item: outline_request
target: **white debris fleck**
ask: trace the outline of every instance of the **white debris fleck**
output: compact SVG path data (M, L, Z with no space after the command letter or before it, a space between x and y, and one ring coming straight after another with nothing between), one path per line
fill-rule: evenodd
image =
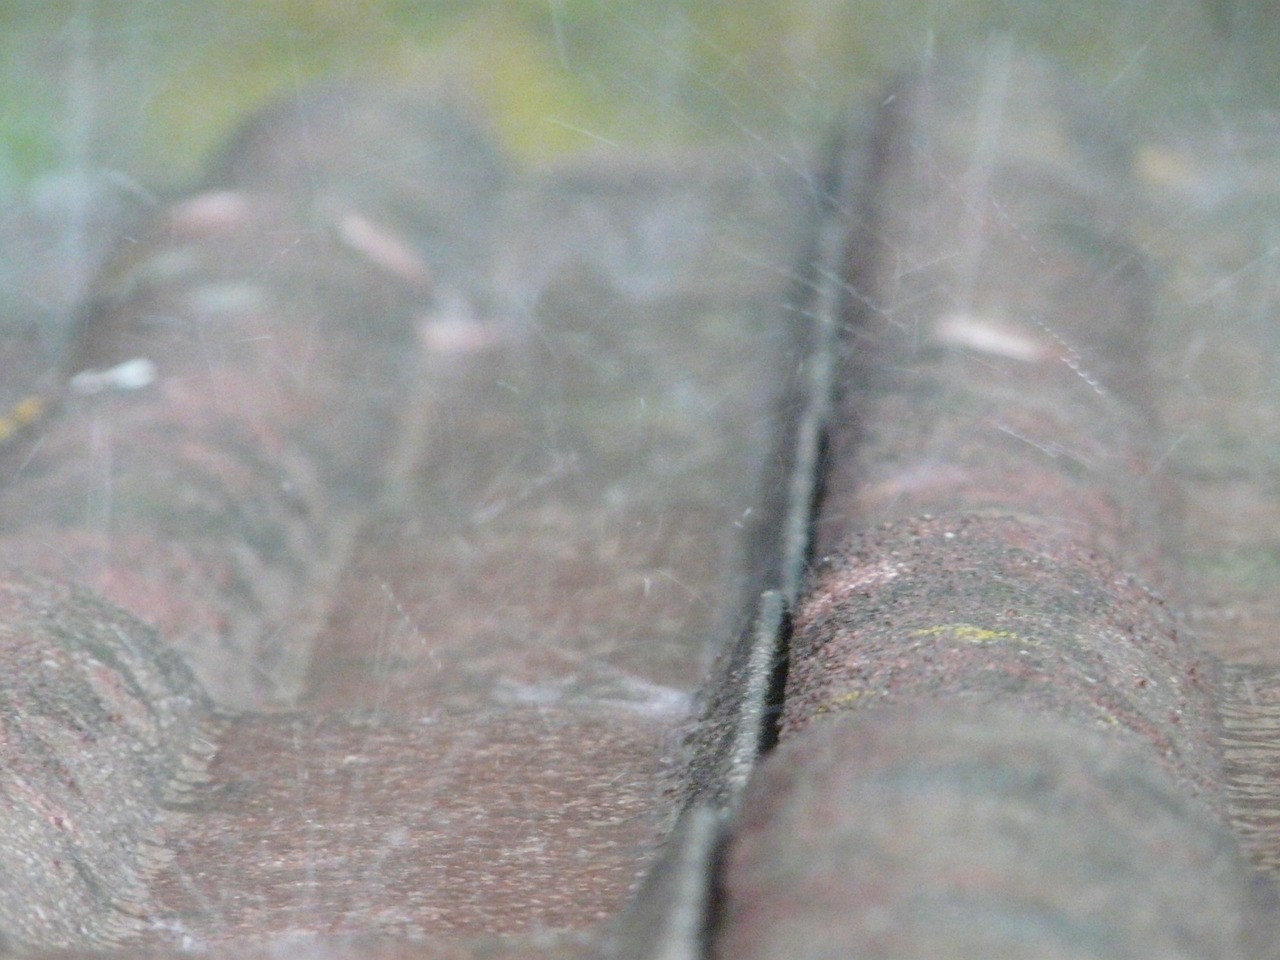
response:
M147 358L140 357L128 360L109 368L98 370L84 370L74 375L69 382L70 390L76 395L89 396L108 391L132 392L149 386L154 383L158 375L158 371L154 362Z
M170 208L168 213L170 229L180 237L197 237L228 232L242 228L256 216L257 212L254 198L244 192L233 190L220 190L201 193Z
M340 215L335 224L339 239L347 247L378 268L415 286L430 287L433 273L426 261L411 243L388 227L374 222L356 212Z
M940 317L936 323L933 331L934 339L944 346L956 347L1025 362L1033 362L1051 358L1054 354L1052 347L1039 339L1004 323L966 312L954 312Z

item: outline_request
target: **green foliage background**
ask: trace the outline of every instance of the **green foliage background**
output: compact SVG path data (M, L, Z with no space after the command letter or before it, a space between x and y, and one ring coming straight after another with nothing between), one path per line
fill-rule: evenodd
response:
M928 0L58 0L0 0L0 195L50 168L106 164L152 184L179 185L239 117L280 90L325 76L364 77L443 87L473 98L488 112L511 148L534 161L605 142L624 148L734 138L778 143L807 136L851 95L865 92L891 72L937 52L1002 34L1058 57L1115 96L1153 110L1210 109L1245 93L1278 57L1252 55L1259 28L1233 32L1242 4L1269 17L1271 0Z

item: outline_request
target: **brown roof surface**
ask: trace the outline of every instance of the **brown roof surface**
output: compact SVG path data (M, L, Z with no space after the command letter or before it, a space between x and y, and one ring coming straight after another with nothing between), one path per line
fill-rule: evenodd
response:
M1274 285L1212 279L1250 254L1248 224L1198 193L1207 177L1239 176L1212 197L1238 197L1252 179L1188 142L1133 145L1068 77L995 46L981 59L896 83L811 183L709 157L578 168L515 181L481 129L448 107L375 92L326 88L253 119L217 162L206 187L161 209L89 285L61 376L11 366L44 403L0 441L0 546L9 569L0 585L1 787L0 946L142 954L208 948L341 956L657 956L672 946L719 957L1260 957L1273 929L1274 804L1275 604L1271 369L1258 356ZM758 746L776 744L741 791Z

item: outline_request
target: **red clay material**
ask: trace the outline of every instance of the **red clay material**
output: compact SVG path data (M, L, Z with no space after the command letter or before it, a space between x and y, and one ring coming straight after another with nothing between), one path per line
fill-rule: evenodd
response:
M147 625L80 588L36 574L0 569L0 647L4 652L0 677L0 738L4 759L0 790L0 873L4 886L0 899L0 948L12 948L23 942L66 948L107 943L139 927L136 912L148 894L148 883L166 859L163 844L175 818L160 809L181 796L184 782L196 777L213 744L204 739L209 706L186 668Z
M988 960L993 957L1112 960L1120 957L1213 960L1271 955L1257 923L1255 880L1222 823L1182 791L1140 751L1119 750L1106 735L1050 716L988 705L936 702L843 715L788 741L770 757L749 786L724 866L725 906L714 954L717 960L826 958Z
M895 86L878 121L875 201L849 251L850 317L838 412L831 428L831 460L817 533L817 555L828 553L852 530L897 517L981 508L1030 514L1056 523L1099 549L1150 568L1155 554L1153 515L1156 500L1143 469L1152 420L1143 405L1142 359L1151 309L1147 269L1126 238L1124 147L1103 121L1087 110L1070 80L1042 65L1010 58L1005 50L954 83L926 81Z
M303 957L582 956L593 950L589 926L622 907L674 807L673 759L709 637L732 623L761 452L769 448L769 393L796 346L769 311L782 280L758 268L789 257L795 204L769 179L687 165L585 166L524 184L503 231L483 222L502 175L483 138L459 135L452 174L416 165L458 120L405 116L401 100L330 89L265 114L232 143L201 191L167 209L98 282L55 414L0 443L2 548L56 576L0 579L1 728L8 806L0 812L0 952L46 946ZM850 324L814 576L795 616L782 746L761 767L725 849L717 957L1266 957L1269 902L1225 830L1212 668L1145 581L1159 578L1161 492L1148 471L1147 271L1128 243L1124 152L1065 78L997 51L973 75L896 86L882 110L874 210L849 248ZM224 707L298 706L298 713L211 715L199 685L132 616L66 581L76 577L131 608L183 652ZM703 873L678 889L686 950L701 949ZM1237 758L1265 779L1269 730L1233 726ZM633 956L666 949L638 925Z
M362 936L413 940L580 929L610 916L635 880L637 853L655 843L651 792L664 771L651 745L661 737L658 722L620 725L607 710L531 707L483 713L448 713L407 723L384 718L305 715L237 718L222 734L220 752L209 768L210 785L196 792L201 817L172 839L173 859L155 876L149 908L196 944L212 947L303 937Z
M953 517L905 521L866 532L826 560L796 614L781 737L796 736L816 720L835 713L873 711L885 703L1016 703L1030 712L1059 716L1125 743L1163 764L1184 790L1221 810L1221 767L1215 706L1216 664L1179 633L1176 620L1156 597L1109 561L1047 525L1016 518L967 514Z
M205 688L223 705L253 707L289 701L297 695L305 663L305 634L315 626L308 595L343 561L358 510L379 492L399 448L399 412L404 408L418 353L414 317L428 300L429 291L394 275L343 243L323 215L305 220L276 197L231 192L200 195L167 209L144 240L96 284L68 371L63 413L2 454L15 479L0 491L5 558L84 582L119 604L142 614L188 659Z
M1262 889L1228 827L1214 662L1198 650L1143 581L1159 574L1161 491L1151 484L1144 337L1151 310L1146 270L1126 239L1124 151L1061 79L995 45L977 69L935 70L887 95L877 131L879 201L851 247L848 352L817 535L820 561L795 613L779 747L756 773L728 842L715 953L722 958L1256 957L1273 950Z
M162 209L92 284L49 415L1 447L0 544L6 562L41 568L50 578L13 574L5 583L0 660L5 678L6 768L14 772L0 846L4 879L0 926L16 947L85 947L158 930L147 883L170 856L171 792L214 752L217 732L205 690L224 708L261 708L291 703L301 691L318 616L363 515L393 479L403 460L402 434L420 359L419 320L433 301L426 271L386 253L403 250L393 230L328 199L321 185L297 195L228 190L200 193Z
M457 116L397 97L327 89L265 113L232 142L202 190L164 209L96 281L53 414L0 443L0 550L66 581L79 579L141 618L184 655L221 707L202 784L182 795L183 816L146 878L65 900L65 918L11 924L15 948L110 946L125 950L378 952L371 938L413 939L400 955L573 955L584 949L586 931L623 907L677 805L670 780L710 638L739 614L737 586L785 337L772 304L787 279L752 266L791 257L796 203L759 171L698 157L548 172L501 196L492 148ZM7 835L35 831L0 890L24 918L40 915L48 887L22 882L68 846L24 807ZM97 810L77 829L77 843L111 827L111 811ZM501 203L511 219L501 231L485 217ZM104 601L98 609L106 626L125 615ZM118 905L132 916L96 934ZM157 829L172 818L141 798ZM56 750L45 760L51 777L67 762ZM102 758L89 745L77 760L87 768Z

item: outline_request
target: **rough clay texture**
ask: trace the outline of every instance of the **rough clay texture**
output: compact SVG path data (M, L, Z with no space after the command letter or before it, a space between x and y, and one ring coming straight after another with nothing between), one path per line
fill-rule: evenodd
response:
M268 950L290 955L571 956L586 950L584 930L619 911L653 854L675 797L665 793L710 637L738 615L736 587L779 367L790 345L772 305L786 279L754 266L788 259L795 244L788 193L748 162L726 166L721 155L576 163L528 177L508 195L489 140L453 111L395 95L328 88L296 97L250 121L217 161L200 191L157 210L91 286L65 372L102 384L118 363L142 358L156 364L152 383L59 395L56 413L0 444L0 548L61 578L81 580L149 622L188 659L221 707L272 710L222 716L205 782L182 798L189 811L136 904L124 951ZM0 887L33 910L22 880L57 852L46 845ZM33 946L98 946L99 939L36 939ZM486 219L502 204L502 229Z
M653 788L663 771L651 748L659 722L620 724L609 711L528 706L485 714L450 712L428 721L398 722L389 718L337 716L244 717L233 721L209 770L210 784L194 792L202 820L173 839L174 858L154 880L151 910L200 948L227 948L286 935L331 938L365 935L408 940L579 930L609 918L635 879L637 852L654 843ZM289 776L271 775L288 756Z
M309 179L294 192L203 191L161 208L90 284L78 312L49 415L1 447L0 546L6 561L39 567L49 578L10 578L3 614L5 765L13 770L0 838L0 931L17 945L49 948L106 945L158 929L148 886L173 853L163 829L174 819L164 806L212 753L219 735L205 690L224 708L263 708L295 700L308 668L310 638L362 515L391 482L404 459L403 426L420 359L419 319L434 300L429 268L392 228L326 192L324 179Z
M206 740L209 705L187 668L147 625L80 588L25 571L5 567L0 573L0 742L4 754L0 789L0 945L9 946L80 947L111 942L142 926L137 911L147 892L147 882L164 861L163 841L178 819L165 809L195 780L212 745Z
M795 618L779 748L757 773L731 835L723 873L724 909L714 943L720 957L1253 957L1269 949L1267 909L1227 822L1215 662L1203 655L1144 581L1160 577L1164 491L1152 481L1145 331L1151 316L1149 272L1127 238L1125 151L1062 78L995 45L977 70L940 70L900 85L885 99L877 133L879 199L850 248L850 325L817 540L820 560Z
M929 156L898 195L888 190L873 233L884 250L850 267L880 328L856 328L850 370L868 361L875 389L845 394L829 508L821 533L828 548L872 518L900 522L866 534L825 569L844 612L811 608L805 634L834 657L790 715L798 731L763 771L729 851L721 956L1265 956L1249 917L1254 891L1214 818L1202 669L1156 598L1104 556L1146 568L1153 488L1145 474L1142 337L1147 279L1116 223L1125 219L1109 185L1126 161L1061 75L995 63L967 99L900 90L918 144L996 127L1019 136L1016 163L964 147L944 164ZM683 693L645 679L654 659L635 645L619 660L612 641L662 632L661 681L692 676L673 638L705 630L712 585L716 557L710 505L734 499L701 466L721 421L692 415L726 402L697 377L655 377L685 340L655 338L650 313L618 305L660 301L668 268L710 345L702 361L738 371L767 344L745 344L693 250L706 215L699 188L648 182L640 166L628 179L645 216L601 217L618 171L560 181L560 202L529 204L526 254L508 267L499 301L534 318L547 354L501 380L514 399L460 415L435 433L450 464L416 474L459 519L401 524L394 550L371 535L307 680L313 701L344 716L242 719L195 800L206 820L170 846L164 941L268 957L572 957L590 953L589 939L570 933L446 942L425 927L424 889L453 895L455 930L579 922L616 904L653 833L644 821L656 739L618 717L678 715ZM97 323L75 363L97 369L159 344L189 372L233 351L267 378L218 374L213 408L195 391L171 423L145 408L158 390L74 400L81 427L4 450L19 495L4 504L12 548L64 575L84 577L178 636L195 624L226 644L203 669L223 698L289 699L309 660L278 661L274 613L321 586L343 552L343 510L385 484L378 461L404 394L359 392L386 370L360 367L370 345L325 318L448 303L486 272L484 224L467 216L502 180L492 156L437 195L414 139L449 135L449 122L411 117L378 96L328 91L266 113L234 142L199 194L173 207L98 287ZM5 623L30 623L39 646L14 643L14 708L3 729L21 776L10 783L14 867L1 899L12 944L94 945L136 930L136 902L165 856L151 846L176 820L160 807L200 766L201 694L133 619L65 584L13 573L0 593ZM317 355L263 347L262 316L335 335L317 378L367 398L369 407L292 390ZM417 325L439 372L492 338L466 322ZM907 570L857 567L859 545L915 558L931 536L960 571L950 586L926 558ZM393 146L395 177L342 143L309 142L317 124L343 115L351 136ZM998 556L1024 609L970 594L977 564ZM437 702L501 707L448 717L385 715L380 698L393 688L402 710ZM677 515L667 500L634 501L624 482L646 471L655 489L698 490ZM207 335L229 314L240 318L211 341L165 341L177 312ZM422 653L427 628L455 639L453 673ZM443 602L481 580L501 585L499 606L477 593L461 607ZM862 631L876 657L867 684L847 636ZM572 622L573 648L519 642ZM772 301L757 279L728 291L729 303ZM64 473L47 443L99 458ZM55 623L83 638L111 625L88 659ZM147 479L153 453L177 451L181 465ZM565 504L539 500L566 475L576 495ZM610 476L605 513L582 474ZM991 706L1009 697L1072 722ZM567 883L560 868L578 849L591 853ZM906 636L863 618L869 608L906 627ZM609 392L627 382L662 385L649 395ZM235 557L207 532L235 530ZM422 542L449 540L440 567ZM554 410L558 435L526 412ZM114 443L138 426L150 446ZM25 477L43 468L51 502ZM261 383L289 384L287 407ZM635 446L642 431L663 434L659 446ZM249 888L248 863L272 881ZM1078 612L1072 623L1034 607ZM568 254L548 230L581 245ZM503 457L522 433L528 450Z
M1153 568L1158 546L1153 522L1161 495L1143 468L1151 431L1142 361L1151 311L1149 269L1126 235L1128 216L1124 147L1066 78L1036 62L994 55L975 70L939 73L894 88L877 122L874 200L850 246L848 321L823 505L816 527L818 556L833 551L850 532L880 521L926 513L987 508L1038 515L1144 573Z
M343 561L359 511L377 496L398 461L401 420L418 360L416 314L430 302L429 281L377 245L395 243L391 234L355 212L325 205L323 194L302 205L281 196L227 191L196 195L167 207L92 285L67 362L63 411L1 454L14 478L0 490L0 527L6 558L79 580L146 618L193 666L200 680L219 703L242 709L289 702L297 696L305 668L307 631L316 629L308 597ZM151 364L151 377L125 386L109 382L113 372L130 363Z
M782 745L756 772L725 855L723 912L714 954L720 960L945 957L949 960L1131 958L1240 958L1266 956L1270 947L1255 921L1262 892L1222 823L1184 793L1141 752L1118 750L1112 739L1077 724L1005 707L937 703L894 708L830 720Z
M1062 717L1143 749L1163 763L1184 788L1217 807L1221 774L1215 706L1216 664L1179 633L1176 620L1156 596L1109 561L1049 526L1015 518L969 515L903 522L867 532L825 561L796 614L782 732L784 739L800 733L816 719L831 713L873 711L882 704L963 701L1018 703L1031 712Z

